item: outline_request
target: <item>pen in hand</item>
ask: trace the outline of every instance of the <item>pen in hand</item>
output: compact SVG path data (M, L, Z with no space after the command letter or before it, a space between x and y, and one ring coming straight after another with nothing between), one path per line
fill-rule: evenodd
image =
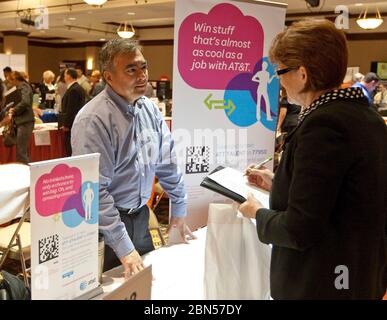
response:
M272 156L269 157L256 165L254 167L250 168L247 169L244 175L245 176L246 176L250 175L250 170L254 169L258 169L267 163L272 160Z

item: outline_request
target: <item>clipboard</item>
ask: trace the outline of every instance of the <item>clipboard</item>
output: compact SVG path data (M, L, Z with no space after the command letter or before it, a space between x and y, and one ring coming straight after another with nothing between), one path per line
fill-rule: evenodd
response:
M239 203L242 203L246 201L246 198L238 194L219 184L211 179L207 177L205 177L201 183L200 186L220 194L235 201ZM217 167L217 168L213 170L210 174L212 174L225 168L226 167L220 166Z

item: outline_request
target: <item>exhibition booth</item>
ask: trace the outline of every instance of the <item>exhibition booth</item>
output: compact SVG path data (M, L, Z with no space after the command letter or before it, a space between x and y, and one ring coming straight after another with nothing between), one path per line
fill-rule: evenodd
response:
M125 279L123 265L102 273L105 246L99 230L100 154L88 154L66 158L64 131L60 129L52 113L46 112L44 123L36 124L30 142L30 163L26 165L15 163L15 146L5 148L0 131L0 270L9 257L20 262L24 283L30 289L32 300L117 300L144 299L159 300L244 299L269 300L271 246L259 242L255 220L243 217L238 210L238 204L243 203L250 191L266 208L270 208L268 192L251 186L247 181L245 170L250 163L264 164L272 171L277 151L275 147L279 108L278 93L281 85L275 67L268 59L270 43L285 25L286 5L269 2L241 1L214 1L178 0L175 5L173 65L173 117L163 117L172 134L176 156L183 178L188 200L186 222L197 238L186 243L175 228L169 235L168 243L142 256L145 269ZM144 133L144 145L152 140L150 133Z
M9 164L0 166L0 177L13 182L0 188L0 201L8 204L0 208L0 224L4 225L15 222L0 229L0 240L3 253L0 263L4 264L6 257L22 262L25 282L31 289L32 299L92 299L96 300L125 299L178 300L220 299L231 298L261 299L269 297L269 275L270 247L262 244L257 252L254 248L258 240L254 224L249 219L237 217L235 205L230 204L211 204L208 225L194 231L195 239L185 243L176 229L172 229L167 244L142 256L146 269L125 280L122 265L101 274L104 254L98 236L98 182L98 154L82 156L31 163L30 166L19 164ZM257 284L254 292L249 292L246 285L242 287L235 282L251 276L246 270L252 270ZM224 263L213 257L213 250L219 247L218 240L232 252L222 258ZM253 242L243 245L248 252L242 252L239 248L242 240L230 238L231 233L236 237L244 238L248 232L253 238ZM261 199L268 206L268 193L250 189L261 194ZM86 199L91 190L95 197L88 205ZM225 274L239 279L224 281ZM255 274L260 268L264 270L261 276ZM241 254L253 257L241 260ZM229 232L235 226L239 232ZM243 294L237 290L238 286L243 290ZM26 269L26 263L32 267ZM242 193L246 196L247 189Z
M57 129L59 123L55 122L51 123L36 124L31 138L29 147L30 153L30 161L33 162L54 159L65 157L66 153L64 143L64 136L63 131ZM0 131L0 164L16 162L16 146L9 147L5 147L3 141L3 137Z

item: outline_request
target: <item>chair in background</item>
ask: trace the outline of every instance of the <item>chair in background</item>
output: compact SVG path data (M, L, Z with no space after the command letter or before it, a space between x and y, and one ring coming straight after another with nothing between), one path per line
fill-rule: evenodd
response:
M30 223L26 221L29 216L29 197L30 175L29 166L22 164L14 163L10 164L0 165L0 199L0 225L4 225L0 229L0 270L3 266L7 259L11 259L20 261L21 267L26 285L28 285L26 262L30 259L30 246L31 240Z
M161 186L159 182L156 182L154 186L155 199L155 203L153 205L152 209L155 210L164 196L166 196L165 192Z
M166 243L165 239L163 235L156 215L154 211L158 205L164 193L164 192L157 181L157 178L155 178L152 188L151 196L147 203L149 210L149 229L155 249L165 245Z
M30 260L31 232L30 223L25 220L29 218L29 206L23 215L18 222L9 225L0 229L0 271L8 258L20 261L23 276L24 280L26 286L29 287L28 277L27 272L26 261Z
M150 207L149 210L149 229L155 249L157 249L165 245L166 243L165 239L160 228L157 218L154 212Z

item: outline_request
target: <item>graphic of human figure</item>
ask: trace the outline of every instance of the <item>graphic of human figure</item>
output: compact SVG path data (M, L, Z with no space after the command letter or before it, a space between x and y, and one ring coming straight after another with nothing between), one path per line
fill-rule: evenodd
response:
M87 188L84 192L83 197L85 212L85 220L89 220L91 219L92 203L92 202L94 198L94 193L90 183L87 183Z
M270 102L268 94L268 86L271 82L275 76L274 74L270 79L270 73L267 71L268 63L264 61L262 64L262 70L257 72L252 78L252 82L253 81L258 83L257 92L257 104L256 113L257 121L260 121L261 117L260 113L261 109L260 105L262 97L264 98L266 107L266 118L269 122L273 120L271 115Z

